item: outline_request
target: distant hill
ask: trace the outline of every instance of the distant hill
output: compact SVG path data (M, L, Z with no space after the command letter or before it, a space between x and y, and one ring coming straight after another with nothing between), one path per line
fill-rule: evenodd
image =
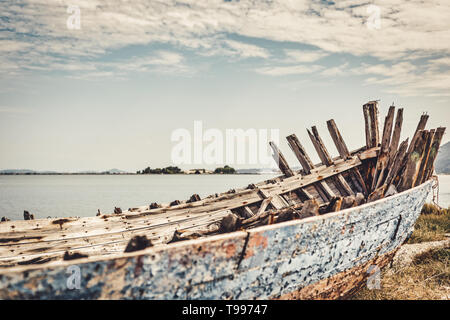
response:
M435 167L436 173L441 174L450 174L450 142L447 142L447 143L441 146L439 150L437 158L435 163Z
M109 170L98 172L100 171L88 171L72 172L68 172L46 171L37 171L26 169L10 169L0 170L0 175L66 175L89 174L129 174L128 172L114 168Z
M0 170L0 174L32 174L37 172L32 170L26 169L7 169L3 170Z
M118 169L114 168L103 172L101 173L110 174L123 174L128 172Z

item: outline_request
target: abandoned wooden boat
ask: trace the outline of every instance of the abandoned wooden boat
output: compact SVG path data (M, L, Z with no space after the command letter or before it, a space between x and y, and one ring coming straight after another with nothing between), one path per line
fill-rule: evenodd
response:
M445 128L425 130L428 114L422 116L409 146L408 139L399 143L404 109L398 109L394 123L395 106L389 107L380 141L377 101L371 101L363 106L366 131L366 146L353 152L349 151L334 121L326 122L340 157L331 158L315 126L308 133L322 163L314 166L295 134L286 138L303 169L298 171L292 170L275 144L271 145L283 176L270 180L202 199L196 194L186 201L176 201L166 205L153 204L123 211L116 209L114 214L101 214L95 217L8 221L0 223L0 299L267 299L293 299L342 298L356 290L369 275L369 267L375 265L380 268L388 263L398 247L410 236L415 222L431 188L434 163Z

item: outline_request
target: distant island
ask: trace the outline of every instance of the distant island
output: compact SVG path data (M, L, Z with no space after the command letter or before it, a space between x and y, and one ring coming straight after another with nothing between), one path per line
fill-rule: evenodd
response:
M0 170L0 175L124 175L135 174L117 169L112 169L104 171L89 171L69 172L47 171L38 171L26 169L8 169L4 170Z
M437 174L450 174L450 142L447 142L447 143L441 146L438 152L438 155L435 164L435 169Z
M95 171L91 170L89 171L69 172L47 171L39 171L27 169L10 169L0 170L0 175L129 175L152 174L184 174L188 175L193 174L267 174L277 174L281 173L278 169L266 168L236 169L226 165L223 167L219 167L213 170L210 170L202 168L198 168L183 170L175 166L170 166L163 168L155 168L153 169L149 167L135 172L129 172L117 169L111 169L103 171Z
M136 172L136 174L237 174L238 172L233 168L227 165L217 168L213 171L205 169L196 169L182 170L178 167L174 166L168 166L170 167L152 169L148 167L142 170Z

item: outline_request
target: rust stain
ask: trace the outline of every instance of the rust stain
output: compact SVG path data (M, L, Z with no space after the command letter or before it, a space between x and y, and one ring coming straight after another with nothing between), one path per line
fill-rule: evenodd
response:
M236 245L233 243L231 243L227 245L226 244L225 249L226 257L227 259L233 257L235 255L236 251Z
M244 258L248 258L254 255L254 249L257 249L257 247L260 247L264 249L268 246L268 241L267 237L263 236L259 233L254 233L250 238L248 242L247 247Z
M137 258L135 267L134 272L135 277L139 276L141 272L143 265L143 260L144 256L142 255L138 256Z

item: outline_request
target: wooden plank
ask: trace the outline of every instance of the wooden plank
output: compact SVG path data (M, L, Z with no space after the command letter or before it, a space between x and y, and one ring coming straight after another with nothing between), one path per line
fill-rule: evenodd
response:
M342 137L338 128L333 119L327 121L327 126L331 136L340 155L341 159L346 159L350 157L350 153ZM341 187L340 191L343 190L345 195L349 196L354 195L353 191L347 183L342 175L337 175L337 180ZM366 189L366 185L358 171L353 174L356 175L357 180L363 190Z
M252 210L247 206L245 206L243 207L245 218L249 218L253 216L254 214Z
M368 149L370 148L377 147L379 143L378 112L378 101L370 101L363 106L363 110L365 121L366 141L366 145Z
M361 160L366 160L370 159L375 158L378 156L380 149L380 147L375 147L368 149L360 153L358 156L360 159Z
M365 123L365 131L366 143L366 147L367 149L372 148L372 140L370 126L370 117L369 106L370 105L367 104L363 105L363 111Z
M372 192L380 186L381 186L384 180L385 174L386 169L389 162L389 150L395 112L395 107L391 106L385 119L382 139L379 156L378 157L375 172L372 183L371 190Z
M290 145L296 155L304 170L306 174L310 174L312 169L316 168L307 154L305 150L300 143L295 135L292 135L287 137ZM328 166L334 162L329 155L322 142L316 128L314 126L313 128L314 135L308 130L307 130L313 144L323 164ZM330 187L326 183L324 180L315 184L314 185L317 191L324 202L328 202L334 195L334 194Z
M281 196L277 195L272 195L272 198L270 202L273 207L278 210L284 208L288 206L288 204ZM269 197L268 199L270 199Z
M307 188L301 188L297 190L299 191L309 200L311 200L315 198L305 189Z
M307 130L313 144L321 160L323 165L327 166L331 166L334 162L324 144L315 125L310 129L312 129L312 133L308 130ZM318 189L319 195L320 193L323 199L325 197L324 201L329 201L336 196L335 194L328 185L325 181L321 181ZM344 189L343 193L347 192Z
M407 153L406 159L406 163L404 172L397 189L401 192L411 188L414 185L418 175L421 162L423 155L424 148L430 131L423 130L419 130L416 140L410 153Z
M266 210L268 206L271 202L272 201L272 197L270 197L268 198L263 200L259 209L258 210L257 215L259 215Z
M340 186L339 191L344 190L345 192L346 193L342 196L351 196L355 194L351 188L348 184L344 177L340 174L339 173L336 177L336 180L337 182Z
M421 182L423 183L424 182L431 178L432 175L434 170L434 163L438 153L440 145L441 142L446 129L445 127L440 127L436 129L431 146L429 156L424 170L424 174Z
M431 129L427 138L426 143L422 157L422 158L419 170L418 176L414 184L414 186L420 185L422 182L425 172L426 165L428 161L430 153L432 142L434 137L435 131L434 129Z
M327 126L331 136L337 149L339 154L342 159L346 159L350 157L350 153L338 129L333 118L332 120L327 121Z
M300 142L295 134L286 137L291 148L299 161L305 173L306 174L310 174L312 168L314 168L314 165L307 154L306 151Z
M404 159L408 145L408 141L409 139L408 138L400 144L400 146L395 155L393 161L386 178L385 183L388 185L394 183L394 180L397 176L401 166L404 161Z
M421 130L424 130L429 117L427 114L423 114L420 119L415 132L412 139L409 147L407 151L407 155L411 153L419 134Z
M335 193L332 190L329 186L326 181L321 181L317 184L319 184L322 192L324 192L326 198L329 202L333 197L336 197Z
M290 177L294 175L293 171L290 168L284 156L278 148L275 143L271 141L269 143L272 148L273 152L273 157L281 171L286 177Z
M352 168L354 169L350 170L352 175L357 180L359 184L362 189L363 194L367 197L369 193L368 190L366 183L363 178L358 168Z
M328 166L332 165L333 164L333 160L332 160L319 135L316 127L314 125L312 128L312 134L308 129L307 131L310 138L320 158L323 165Z
M395 120L394 130L390 144L389 159L388 168L393 162L394 158L399 146L403 119L403 108L399 108L397 111L396 122Z
M377 147L379 143L380 138L379 137L379 128L378 113L379 115L378 106L378 102L373 100L370 104L369 108L371 123L370 122L371 132L371 143L372 147Z

